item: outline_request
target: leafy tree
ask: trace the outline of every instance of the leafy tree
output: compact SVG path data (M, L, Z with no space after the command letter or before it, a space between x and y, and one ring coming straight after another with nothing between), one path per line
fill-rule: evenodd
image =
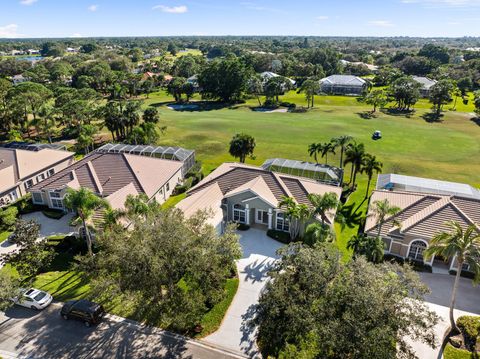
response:
M177 58L173 67L173 76L188 78L199 73L201 69L201 65L203 62L203 57L199 56L193 56L189 54Z
M165 328L170 328L183 331L192 330L205 312L225 296L224 286L234 267L234 262L241 254L237 236L232 226L228 226L223 235L219 235L213 227L207 224L208 214L201 212L186 220L179 209L162 210L159 208L146 217L135 219L131 232L115 226L107 235L98 238L100 250L95 256L88 272L92 282L93 293L103 298L124 298L135 303L136 312L155 314L155 322ZM87 257L85 260L88 264L92 259Z
M381 238L381 232L383 225L388 218L397 214L402 210L399 207L391 205L387 198L386 200L378 200L373 202L370 209L371 213L375 216L376 220L376 225L378 226L378 230L377 237ZM394 225L399 225L399 221L394 221Z
M397 109L402 110L410 110L411 106L415 105L420 97L420 89L421 85L412 78L407 76L404 76L399 78L392 83L389 88L389 92L396 102Z
M380 237L371 237L359 234L350 238L350 239L347 243L347 249L353 250L354 256L364 255L369 262L375 263L379 263L383 260L384 252L385 245L383 241Z
M149 106L151 107L146 108L143 114L143 120L146 122L157 124L160 120L159 112L158 112L157 108L153 107Z
M85 124L87 125L82 126L80 130L79 135L77 139L77 145L82 149L84 149L86 155L90 152L90 149L94 149L95 140L94 137L97 132L97 128L93 125Z
M312 213L306 204L299 204L293 200L293 198L284 196L277 206L284 211L285 215L288 219L289 223L289 231L291 240L295 240L302 235L306 224L308 220L312 217Z
M442 64L446 64L450 61L450 56L447 48L445 47L433 44L425 44L420 50L418 54L420 56L422 56L434 61L437 63Z
M336 147L340 147L340 168L344 169L343 168L343 161L345 150L348 145L353 139L353 137L348 135L343 135L332 139L331 142L334 146L336 149Z
M365 148L363 143L354 143L347 144L345 162L346 164L351 163L351 169L350 182L353 188L355 186L357 173L361 170L363 159L366 153Z
M388 102L388 97L386 91L378 89L372 91L365 95L364 99L365 103L369 104L369 105L373 106L373 108L372 112L375 113L377 108L379 107L381 108L385 106Z
M311 203L313 207L312 216L320 215L322 227L324 225L327 219L327 214L329 211L337 208L339 204L337 197L333 192L328 192L323 195L317 194L308 194L308 198Z
M140 48L136 47L129 51L129 55L132 61L136 63L140 61L143 61L144 57L143 51Z
M468 264L469 270L475 274L475 281L480 280L480 233L478 228L474 223L464 229L458 222L452 221L446 223L448 230L436 234L430 241L429 247L425 250L424 255L427 260L433 256L438 255L447 258L455 258L457 266L456 271L456 275L451 297L449 315L451 330L456 333L460 332L456 324L454 317L454 310L459 280L464 264Z
M17 251L2 255L3 262L8 262L16 269L21 276L28 278L35 276L41 269L49 265L54 256L53 251L44 240L39 240L39 235L40 225L35 221L30 221L18 220L15 226L15 230L9 240L17 245Z
M54 107L49 104L44 104L39 110L38 114L40 118L38 122L38 126L40 130L46 137L49 143L52 143L52 138L56 132L57 128L57 125L55 116L57 111Z
M169 43L167 49L167 51L171 53L172 56L176 56L178 52L178 47L173 43Z
M127 141L133 144L140 145L153 145L159 140L160 134L157 128L156 124L149 122L144 122L138 126L134 127L128 136ZM161 128L164 132L165 127Z
M30 82L23 82L12 88L9 94L11 97L12 101L17 101L24 106L24 114L26 120L29 114L32 114L34 119L36 119L40 107L52 97L52 92L42 84Z
M281 76L275 76L277 77L272 77L265 83L264 87L264 91L267 99L274 100L278 103L279 101L279 96L283 94L291 88L291 83L289 79L285 77Z
M173 96L176 102L181 102L182 100L182 95L185 94L188 102L190 98L193 95L194 89L192 84L188 83L186 79L181 77L176 77L172 81L171 80L167 86L167 93L168 93Z
M478 114L476 115L480 115L480 90L474 93L474 98L475 112Z
M251 95L254 95L257 99L259 106L263 105L262 104L260 98L264 91L263 90L263 83L261 78L257 73L256 75L250 78L247 83L246 92Z
M362 161L361 170L360 168L361 173L363 173L367 174L368 179L366 193L365 198L367 198L368 197L371 181L373 177L374 172L379 173L381 172L383 165L380 161L378 161L374 155L369 154L365 154Z
M464 96L468 93L467 92L472 90L473 86L473 82L471 78L469 77L463 77L457 81L457 85L460 90L462 94L462 96Z
M80 48L80 52L89 54L95 52L98 48L97 44L94 42L90 42L92 43L87 43L82 45Z
M422 300L428 289L410 268L388 263L373 265L360 257L343 264L339 251L331 244L318 244L311 248L297 242L278 250L281 258L269 272L272 280L268 281L256 307L253 325L258 325L257 342L264 357L290 358L286 353L294 353L294 358L370 358L374 359L397 358L417 358L409 342L411 340L420 341L434 348L436 339L433 328L439 319Z
M43 44L42 45L40 51L41 56L48 57L63 57L65 52L65 47L62 43L58 42L47 42Z
M320 82L316 79L306 79L308 80L304 81L299 91L305 93L306 101L307 99L307 107L314 107L314 103L315 95L319 93L320 91Z
M439 81L430 88L429 99L433 105L433 109L437 117L439 116L442 110L444 104L446 104L452 100L452 96L454 89L454 85L451 80L445 79Z
M240 163L244 163L247 156L252 157L256 145L255 140L252 136L244 133L240 133L235 135L230 142L229 153L235 158L239 158Z
M18 214L18 208L14 206L10 206L3 209L0 208L0 230L6 230L10 229L15 225Z
M10 307L14 304L11 299L21 294L21 285L19 280L12 274L8 271L2 270L0 273L0 311L4 311Z
M415 75L424 76L430 73L434 67L434 66L431 60L427 58L418 56L408 56L398 63L399 68L407 75Z
M335 241L335 236L336 238L335 231L329 226L323 225L319 223L315 222L310 224L306 227L305 232L303 239L303 243L308 245L313 246L317 243L322 242L331 242Z
M246 90L248 81L250 77L250 72L242 61L238 58L234 56L230 56L224 59L218 59L214 60L199 74L198 79L199 86L202 88L202 94L205 98L212 99L218 99L224 102L238 101Z
M82 223L82 226L85 232L86 241L89 255L93 256L92 245L92 238L87 223L92 217L96 210L109 207L108 202L94 194L91 190L83 187L77 190L68 188L64 200L65 207L72 210L75 210Z

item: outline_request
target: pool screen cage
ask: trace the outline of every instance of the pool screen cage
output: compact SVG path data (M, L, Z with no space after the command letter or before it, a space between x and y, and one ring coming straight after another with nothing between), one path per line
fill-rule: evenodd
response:
M337 186L341 186L343 177L343 170L337 167L295 160L291 160L278 158L273 159L269 159L264 162L262 166L263 169L276 172L313 179L320 182Z
M108 143L97 149L96 152L105 153L123 153L153 157L170 160L178 161L183 163L182 174L184 175L195 165L195 151L185 149L180 147L162 146L139 145L117 144Z

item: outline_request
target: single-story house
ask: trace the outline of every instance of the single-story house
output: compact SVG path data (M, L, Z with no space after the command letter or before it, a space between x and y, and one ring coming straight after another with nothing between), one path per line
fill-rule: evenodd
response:
M380 235L385 244L385 253L406 259L421 262L439 269L455 269L455 258L432 258L427 261L424 257L424 251L428 248L430 240L439 232L449 230L445 225L446 221L455 221L465 228L473 223L480 224L480 199L471 198L462 196L435 193L415 192L396 190L381 190L374 191L370 200L369 210L365 227L365 234L372 236L377 236L379 227L377 223L377 218L371 210L375 201L387 200L391 205L399 207L400 211L395 215L388 217L382 225ZM463 268L468 271L468 265Z
M272 78L282 76L275 73L268 71L260 73L260 77L262 78L264 84L269 80ZM295 86L296 82L296 81L287 77L284 77L292 84L290 85Z
M194 74L196 75L190 76L192 77L187 78L187 83L191 84L193 87L195 92L200 90L198 79L198 75Z
M364 94L368 87L368 83L363 79L359 77L351 75L332 75L327 77L320 80L321 92L329 94L338 95L354 95L358 96Z
M342 59L339 61L345 66L349 65L358 66L363 66L367 68L369 70L373 72L377 72L379 68L379 67L375 65L362 62L353 62Z
M307 195L315 193L322 195L329 192L333 192L340 199L342 189L340 187L323 184L311 179L266 170L260 167L236 163L223 163L194 187L187 192L187 197L176 206L184 212L187 217L192 215L199 210L208 210L212 212L210 222L220 233L227 222L235 222L266 229L272 229L283 231L289 231L289 221L279 204L284 196L293 198L297 203L310 205ZM332 210L327 215L327 224L333 225L336 210Z
M21 83L29 81L30 79L26 77L21 74L16 75L12 76L12 81L13 85L17 85Z
M32 194L33 203L47 206L54 209L66 210L63 201L67 188L78 189L82 187L88 188L101 197L107 200L113 209L123 209L125 201L128 195L146 194L149 199L162 203L168 199L177 184L182 183L184 177L182 172L183 162L179 161L123 152L92 152L90 155L62 170L43 182L36 185L29 189Z
M420 92L421 96L425 98L429 96L431 87L437 83L437 81L435 80L430 79L426 77L413 76L413 80L420 84L421 84Z
M35 185L40 183L70 165L74 162L74 153L63 150L58 147L42 144L32 144L12 143L5 145L8 147L0 147L0 207L7 205L15 201L26 194L29 189Z

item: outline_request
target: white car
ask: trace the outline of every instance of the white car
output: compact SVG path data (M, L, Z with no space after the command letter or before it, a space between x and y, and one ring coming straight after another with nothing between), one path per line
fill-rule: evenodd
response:
M34 288L30 288L24 292L19 297L13 298L13 302L18 305L36 310L40 310L45 308L51 303L53 299L51 295L46 292Z

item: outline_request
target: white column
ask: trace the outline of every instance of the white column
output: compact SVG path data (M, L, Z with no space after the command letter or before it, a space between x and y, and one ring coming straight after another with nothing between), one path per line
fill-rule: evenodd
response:
M250 210L248 202L246 205L245 203L245 220L247 225L250 225L250 219L249 221L250 214Z
M269 208L268 211L268 229L272 229L272 227L273 223L272 225L273 212L271 208Z

